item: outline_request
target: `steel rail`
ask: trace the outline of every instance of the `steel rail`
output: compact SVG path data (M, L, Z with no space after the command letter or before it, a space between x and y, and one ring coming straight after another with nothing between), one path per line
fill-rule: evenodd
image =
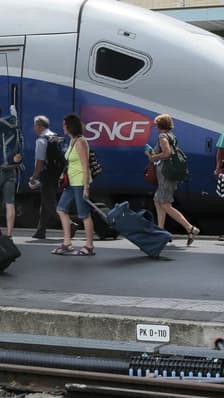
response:
M143 391L136 389L121 388L109 387L96 386L86 385L74 384L73 387L74 397L78 396L74 394L79 392L83 398L85 397L89 397L91 392L91 397L93 396L92 394L96 394L96 397L103 396L111 397L112 396L122 397L139 398L192 398L196 398L199 396L176 394L176 393L148 391ZM67 396L71 398L73 396L71 393Z
M224 398L224 385L220 384L207 383L196 381L174 380L160 378L142 377L131 377L106 373L50 368L31 366L4 364L0 364L0 383L5 389L41 392L44 391L58 391L67 392L67 396L71 398L79 396L81 397L90 396L90 390L92 393L91 397L102 395L110 396L109 393L113 396L133 397L140 398L146 397L171 398L192 398L199 397Z

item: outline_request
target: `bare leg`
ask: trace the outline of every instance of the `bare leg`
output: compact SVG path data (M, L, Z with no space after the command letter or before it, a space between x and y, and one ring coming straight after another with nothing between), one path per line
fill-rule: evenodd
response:
M60 211L58 210L57 212L60 218L64 234L64 245L70 245L71 243L71 229L70 218L68 214L62 211Z
M154 203L155 205L157 216L157 223L159 227L164 229L166 216L166 212L163 208L160 203L155 201Z
M87 248L92 248L93 246L93 222L91 216L86 217L88 218L83 219L84 226L86 238L85 246L89 247Z
M161 206L166 213L173 219L178 223L184 227L188 234L189 232L190 234L192 227L192 226L183 215L182 213L173 207L171 203L163 203L165 204L161 204Z
M15 205L13 204L6 203L6 214L7 230L7 234L8 236L12 236L14 226L15 222Z

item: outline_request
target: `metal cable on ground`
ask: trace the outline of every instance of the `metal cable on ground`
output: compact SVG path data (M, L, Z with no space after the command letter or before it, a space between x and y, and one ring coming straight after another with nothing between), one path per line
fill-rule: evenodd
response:
M39 366L53 368L59 368L75 370L84 370L100 372L105 372L119 374L123 374L127 375L129 367L129 362L124 360L115 360L102 358L88 357L83 357L75 355L69 355L42 353L26 351L0 349L0 363L15 364L20 365Z

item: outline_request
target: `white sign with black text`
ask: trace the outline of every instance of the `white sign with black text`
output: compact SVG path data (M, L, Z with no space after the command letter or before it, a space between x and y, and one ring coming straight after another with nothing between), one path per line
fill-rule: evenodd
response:
M137 324L137 340L143 341L156 342L169 342L170 340L170 327L166 325L162 325L142 324Z

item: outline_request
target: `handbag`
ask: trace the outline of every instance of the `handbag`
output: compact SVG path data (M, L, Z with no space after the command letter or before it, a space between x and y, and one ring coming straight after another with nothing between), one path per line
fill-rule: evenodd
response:
M224 174L220 173L218 176L217 182L216 193L219 197L224 198Z
M92 178L93 179L97 176L101 174L102 172L102 167L98 160L97 159L96 154L94 150L90 149L89 152L89 166Z
M153 161L152 160L146 168L145 167L144 174L144 178L147 183L149 183L153 185L157 185L158 183L156 169L156 167Z
M69 186L69 179L67 171L67 169L65 170L64 171L59 178L59 180L58 184L60 189L63 190Z
M171 149L171 155L169 159L163 160L163 163L161 171L165 178L166 178L171 181L183 182L187 182L189 179L189 173L187 161L187 157L185 154L177 145L167 134L167 135Z

